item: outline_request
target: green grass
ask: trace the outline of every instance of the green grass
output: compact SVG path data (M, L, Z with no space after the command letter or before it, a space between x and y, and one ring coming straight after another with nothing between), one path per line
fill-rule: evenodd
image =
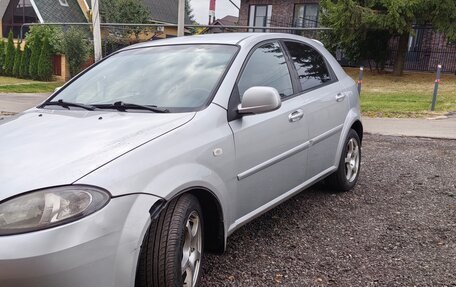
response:
M30 80L13 78L9 77L0 77L0 93L49 93L54 91L58 87L62 86L64 84L61 82L42 82Z
M436 111L434 113L430 112L434 87L435 74L431 73L407 73L402 77L395 77L389 73L385 73L379 74L375 72L366 71L363 83L361 98L361 107L364 115L374 117L426 117L442 115L452 111L456 111L456 76L448 74L443 75L437 99ZM359 69L346 69L347 73L357 80Z

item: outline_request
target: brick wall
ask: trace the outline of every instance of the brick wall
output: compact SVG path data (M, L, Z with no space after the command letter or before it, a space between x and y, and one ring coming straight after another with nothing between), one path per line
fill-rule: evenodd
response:
M250 5L272 5L272 18L271 20L272 26L279 26L288 27L292 26L293 22L294 8L295 4L319 3L319 0L241 0L240 14L239 19L239 24L243 26L247 26L249 22L249 9Z

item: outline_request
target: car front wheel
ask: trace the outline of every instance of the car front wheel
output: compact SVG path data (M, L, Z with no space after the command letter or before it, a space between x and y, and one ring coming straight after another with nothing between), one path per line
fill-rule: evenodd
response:
M351 129L348 134L342 152L339 164L337 171L332 174L328 179L328 182L332 188L336 191L344 192L353 189L357 182L359 177L361 165L361 142L359 136L355 130Z
M190 194L184 194L176 199L172 200L162 212L158 218L152 222L142 246L137 270L136 287L171 287L179 286L192 287L197 286L201 273L201 267L203 256L203 220L201 208L197 198Z

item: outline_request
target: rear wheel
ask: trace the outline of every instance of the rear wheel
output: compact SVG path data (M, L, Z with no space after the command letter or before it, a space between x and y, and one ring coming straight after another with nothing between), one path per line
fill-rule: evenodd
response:
M327 180L327 181L334 190L343 192L348 191L354 188L357 183L359 176L361 164L361 144L359 136L355 130L351 129L345 141L344 148L342 152L339 165L338 170L331 175Z
M203 256L203 219L200 205L196 197L190 194L185 194L170 202L157 219L152 222L142 246L138 266L136 282L136 287L173 287L178 286L193 287L197 285L201 274L201 267Z

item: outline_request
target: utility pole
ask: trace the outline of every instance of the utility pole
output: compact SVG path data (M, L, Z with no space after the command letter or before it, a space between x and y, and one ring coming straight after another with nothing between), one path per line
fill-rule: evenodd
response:
M102 59L101 33L100 22L99 4L99 0L91 0L92 12L93 35L94 47L94 59L96 63Z
M178 15L178 37L180 37L184 36L185 22L185 0L179 0Z

